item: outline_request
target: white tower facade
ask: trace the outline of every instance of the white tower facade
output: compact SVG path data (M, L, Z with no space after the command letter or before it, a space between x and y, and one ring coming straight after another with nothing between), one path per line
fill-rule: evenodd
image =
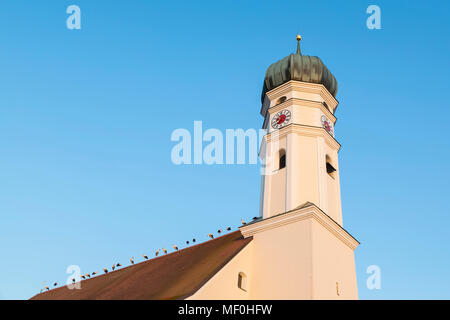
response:
M340 145L334 137L334 126L337 119L334 115L338 102L322 84L309 83L294 80L290 80L267 93L262 112L265 116L264 126L268 131L261 149L261 156L266 163L261 192L262 200L262 217L267 218L295 209L307 202L313 203L342 226L338 156Z

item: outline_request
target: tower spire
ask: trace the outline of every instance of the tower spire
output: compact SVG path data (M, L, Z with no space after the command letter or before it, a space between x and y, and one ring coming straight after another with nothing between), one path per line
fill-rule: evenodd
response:
M302 39L301 35L299 33L296 38L297 42L297 50L296 54L297 54L301 55L300 42Z

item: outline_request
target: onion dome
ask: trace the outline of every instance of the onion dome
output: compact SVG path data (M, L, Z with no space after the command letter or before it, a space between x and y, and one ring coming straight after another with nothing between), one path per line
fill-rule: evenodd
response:
M262 100L263 102L267 92L291 80L320 84L324 85L329 92L335 97L337 93L337 81L333 75L328 69L319 57L313 56L305 56L301 54L300 45L301 36L297 35L297 52L286 57L274 63L268 67L265 77L262 94Z

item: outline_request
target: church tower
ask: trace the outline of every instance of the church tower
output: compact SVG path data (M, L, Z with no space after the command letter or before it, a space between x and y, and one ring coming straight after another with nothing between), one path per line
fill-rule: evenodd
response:
M262 95L263 103L261 113L265 118L263 127L268 131L262 146L261 156L265 164L261 195L261 214L264 219L278 214L290 211L307 202L312 202L342 226L342 221L338 159L339 143L335 138L334 127L336 120L335 113L338 103L335 97L337 90L337 81L331 73L318 57L302 56L300 49L301 36L297 36L297 52L271 65L267 71Z
M358 299L357 290L354 251L359 244L343 227L341 207L338 156L340 146L334 128L337 119L335 114L338 103L335 97L337 92L337 81L319 57L302 55L300 48L301 36L297 36L297 52L269 66L266 73L263 87L261 114L264 118L263 128L267 130L261 146L260 156L264 165L262 177L260 219L240 228L244 238L253 237L251 283L252 299Z

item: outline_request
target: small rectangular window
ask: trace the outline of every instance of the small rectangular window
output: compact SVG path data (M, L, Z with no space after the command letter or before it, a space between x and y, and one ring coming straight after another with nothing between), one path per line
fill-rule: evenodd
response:
M334 174L336 171L336 170L328 161L326 164L326 168L327 172L330 176L334 178Z
M284 155L280 157L280 161L279 168L282 169L286 167L286 155Z
M244 291L247 291L246 276L244 273L240 272L238 275L238 288Z

